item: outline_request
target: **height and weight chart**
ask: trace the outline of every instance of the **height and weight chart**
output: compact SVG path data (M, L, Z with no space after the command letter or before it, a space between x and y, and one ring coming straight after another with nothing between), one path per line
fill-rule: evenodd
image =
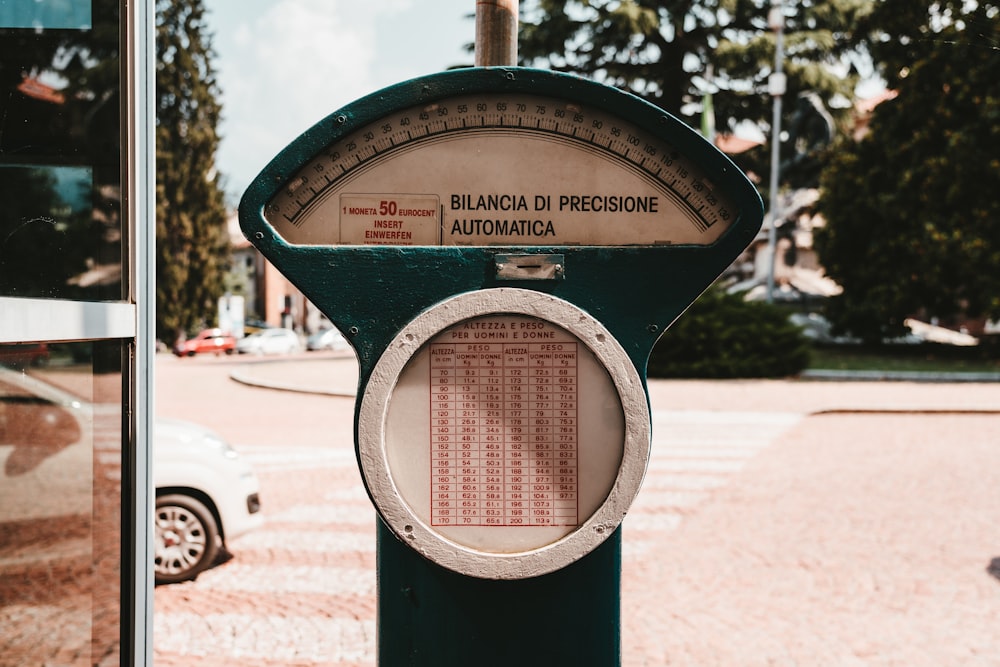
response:
M614 504L626 472L626 482L638 486L643 469L625 457L627 445L649 447L642 430L637 445L626 427L622 391L630 392L629 401L644 407L644 393L636 378L621 382L608 369L633 368L626 354L599 324L577 308L546 294L504 287L489 292L485 301L478 292L457 296L422 314L390 344L372 378L383 390L363 400L358 424L373 424L375 437L361 440L362 469L376 488L392 490L385 515L399 527L398 536L432 558L451 552L476 576L489 576L498 565L524 575L522 559L506 560L506 555L538 552L558 555L576 540L601 540L622 510ZM385 467L370 465L381 460Z
M431 525L442 526L575 526L579 523L578 471L578 351L576 342L504 342L482 343L451 342L430 344L430 401ZM490 335L478 329L464 334ZM506 338L517 332L504 332Z

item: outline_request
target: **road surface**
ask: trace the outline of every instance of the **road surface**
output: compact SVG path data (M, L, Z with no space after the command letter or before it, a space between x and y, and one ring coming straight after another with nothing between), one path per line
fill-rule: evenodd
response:
M937 384L896 382L698 381L650 381L654 441L648 473L623 528L623 666L632 667L739 665L883 666L1000 665L1000 530L1000 384ZM229 544L235 557L191 582L155 590L154 649L156 667L374 666L375 662L375 515L361 483L353 451L354 359L314 352L278 362L235 357L157 358L156 402L159 415L197 421L216 430L252 461L261 479L266 527ZM246 384L308 388L309 394Z

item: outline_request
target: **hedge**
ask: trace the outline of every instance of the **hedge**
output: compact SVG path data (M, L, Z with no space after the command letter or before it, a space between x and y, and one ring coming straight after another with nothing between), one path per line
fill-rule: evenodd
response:
M786 309L771 304L745 301L742 296L714 289L703 295L664 333L655 346L649 360L647 372L649 377L674 378L763 378L795 376L809 364L809 345L798 327L788 321Z

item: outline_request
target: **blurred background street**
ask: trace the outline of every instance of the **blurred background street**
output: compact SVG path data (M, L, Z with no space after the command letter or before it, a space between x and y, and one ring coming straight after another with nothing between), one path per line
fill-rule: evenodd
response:
M650 380L654 443L647 478L623 526L623 664L631 667L669 665L995 665L1000 646L994 620L1000 617L1000 583L989 569L1000 562L1000 446L1000 383L969 383ZM350 354L312 353L265 361L234 357L157 357L157 414L199 422L216 430L250 460L259 475L266 525L228 544L233 557L189 582L155 589L154 659L158 667L358 666L375 664L375 515L361 482L353 450L355 363Z

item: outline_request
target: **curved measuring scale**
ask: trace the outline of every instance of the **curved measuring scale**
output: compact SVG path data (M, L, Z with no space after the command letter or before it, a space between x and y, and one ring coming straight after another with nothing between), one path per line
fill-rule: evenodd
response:
M475 95L459 95L395 111L338 139L299 169L267 203L265 217L288 243L320 245L628 245L707 244L715 242L739 215L736 205L705 169L653 134L598 107L541 93L493 91Z
M383 91L331 116L304 135L272 163L274 190L265 193L264 217L287 243L313 245L628 245L711 244L740 217L748 192L730 192L743 176L700 146L696 156L689 155L697 137L672 117L624 93L575 78L532 70L506 70L507 78L483 78L478 70L445 73L409 84L419 89L420 102L396 110L398 90ZM301 164L301 153L319 144L323 146ZM378 118L366 118L375 106Z

